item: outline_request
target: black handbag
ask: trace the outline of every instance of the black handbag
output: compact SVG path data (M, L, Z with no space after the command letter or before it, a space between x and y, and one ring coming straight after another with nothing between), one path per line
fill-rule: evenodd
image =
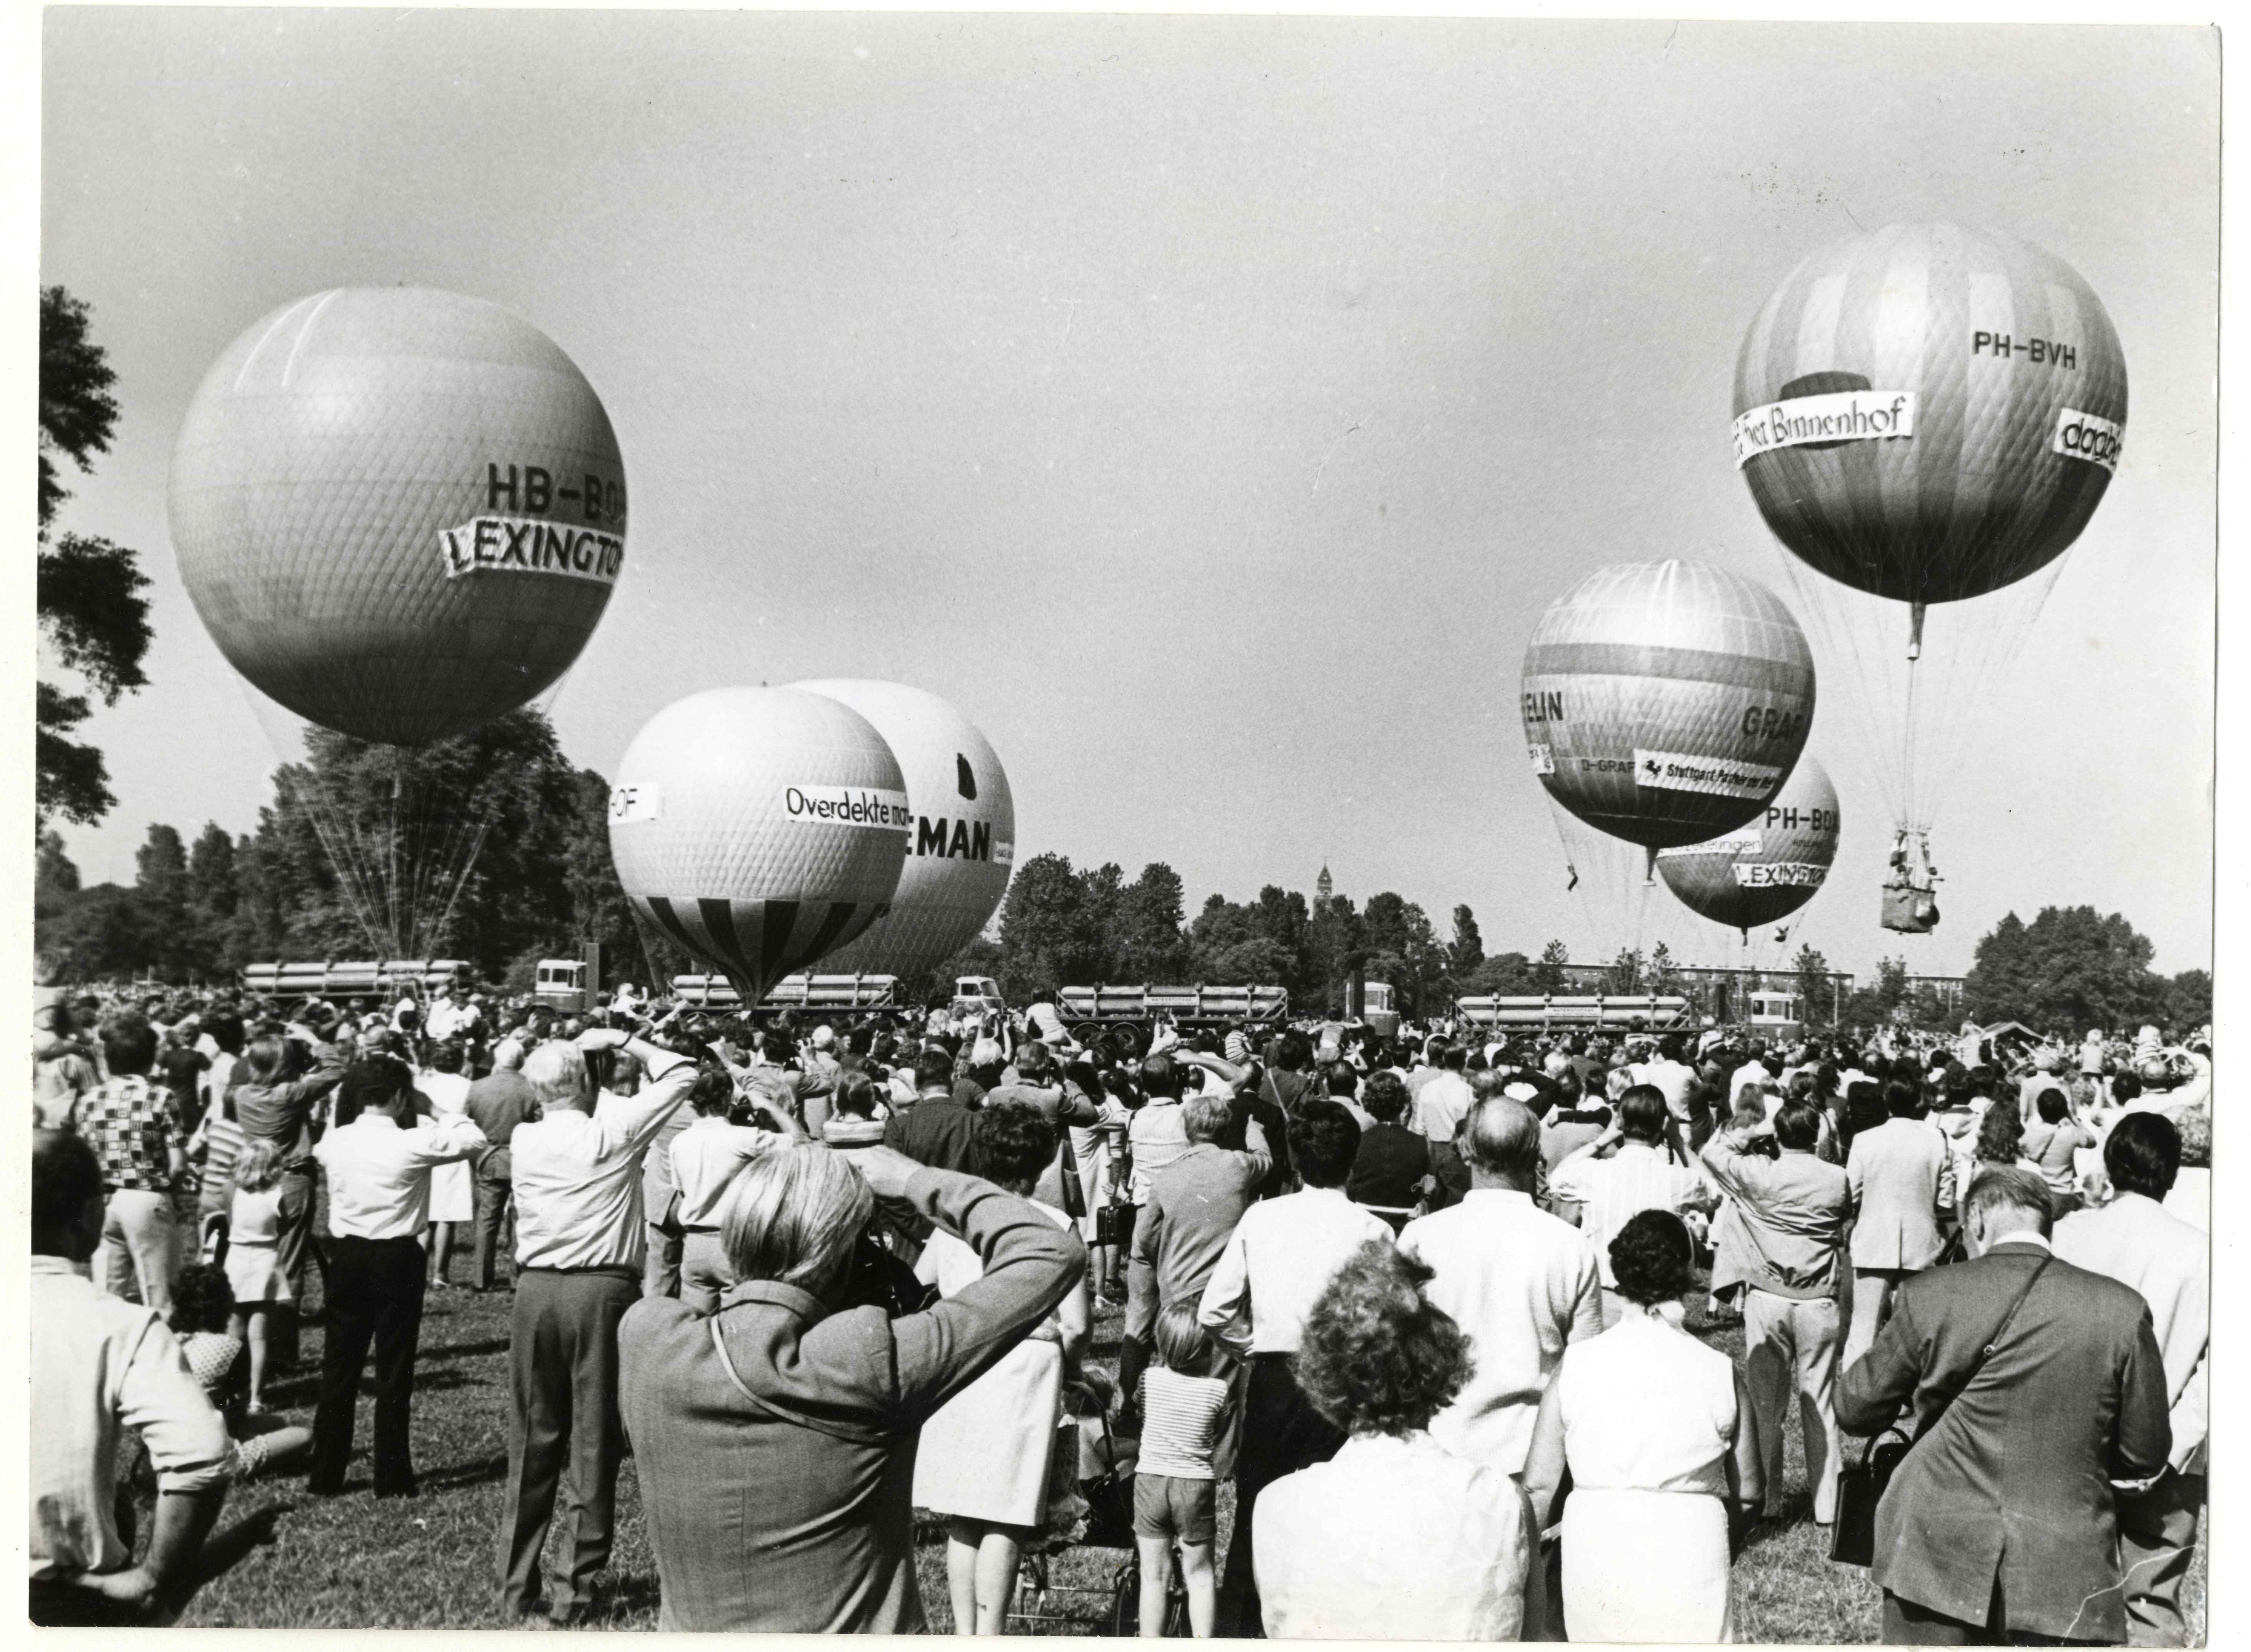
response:
M1135 1206L1122 1199L1113 1199L1099 1207L1096 1213L1096 1242L1098 1246L1127 1246L1131 1244Z
M1859 1464L1840 1467L1830 1559L1839 1564L1866 1566L1874 1565L1877 1509L1896 1471L1915 1445L1943 1417L1943 1406L1920 1433L1910 1439L1896 1423L1875 1437ZM2045 1255L2021 1288L1998 1329L1981 1349L1977 1360L1948 1405L1965 1392L2006 1333L2052 1257Z

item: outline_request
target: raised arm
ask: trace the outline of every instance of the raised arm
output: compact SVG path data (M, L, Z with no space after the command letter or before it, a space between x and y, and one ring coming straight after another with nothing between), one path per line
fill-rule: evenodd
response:
M969 1246L983 1262L983 1276L927 1310L892 1322L897 1415L904 1425L917 1426L1015 1346L1059 1305L1084 1272L1084 1252L1080 1241L1030 1204L978 1177L926 1166L876 1148L851 1155L877 1193L903 1197L914 1210Z

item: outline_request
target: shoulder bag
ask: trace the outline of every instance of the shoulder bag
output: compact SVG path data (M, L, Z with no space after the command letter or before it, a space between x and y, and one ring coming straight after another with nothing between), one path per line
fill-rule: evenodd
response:
M1839 1469L1831 1557L1836 1563L1865 1566L1874 1564L1876 1510L1896 1471L1917 1442L1942 1420L1946 1408L1942 1406L1921 1433L1910 1438L1897 1421L1882 1432L1871 1444L1860 1463L1846 1465ZM2032 1289L2054 1257L2044 1255L2016 1296L2001 1324L1981 1349L1975 1363L1947 1406L1965 1392L2006 1334Z

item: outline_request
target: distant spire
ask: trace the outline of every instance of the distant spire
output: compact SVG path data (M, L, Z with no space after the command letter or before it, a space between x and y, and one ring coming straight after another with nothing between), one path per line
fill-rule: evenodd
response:
M1329 902L1333 894L1333 882L1329 870L1324 863L1316 882L1316 910L1325 907Z

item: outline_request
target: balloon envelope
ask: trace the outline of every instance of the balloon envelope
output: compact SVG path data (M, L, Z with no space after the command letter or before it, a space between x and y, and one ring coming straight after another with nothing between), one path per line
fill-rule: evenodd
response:
M623 560L627 496L619 448L605 410L571 359L537 329L490 303L429 288L339 288L297 301L260 321L222 353L191 400L175 448L170 493L170 528L182 576L202 621L230 663L263 692L310 721L369 740L412 746L462 732L533 699L572 664L605 608Z
M853 938L882 915L897 885L911 822L903 779L890 749L868 720L834 699L795 690L738 687L703 691L672 704L642 727L621 760L610 797L609 831L613 860L625 893L655 927L728 975L749 1004L777 982Z
M900 766L915 826L890 912L858 937L819 961L830 971L913 975L941 965L979 934L1003 899L1014 857L1015 823L1011 789L999 759L980 732L952 704L918 688L893 683L860 679L820 679L790 685L837 700L866 718L890 746Z
M1603 832L1654 849L1697 842L1749 823L1778 791L1804 747L1814 709L1815 674L1811 651L1796 621L1779 600L1758 583L1708 566L1675 560L1600 569L1556 600L1537 624L1523 666L1522 712L1534 767L1553 799Z
M1781 790L1752 823L1707 843L1660 850L1656 864L1666 883L1684 905L1705 918L1742 930L1777 921L1806 905L1823 885L1837 853L1840 823L1838 797L1822 766L1811 755L1802 756Z
M1734 393L1737 462L1767 524L1790 550L1823 574L1860 590L1906 602L1943 603L1980 595L2026 577L2069 547L2100 503L2118 458L2127 407L2126 367L2113 325L2090 287L2063 260L2000 233L1947 224L1897 224L1835 243L1799 264L1759 310L1741 348Z

